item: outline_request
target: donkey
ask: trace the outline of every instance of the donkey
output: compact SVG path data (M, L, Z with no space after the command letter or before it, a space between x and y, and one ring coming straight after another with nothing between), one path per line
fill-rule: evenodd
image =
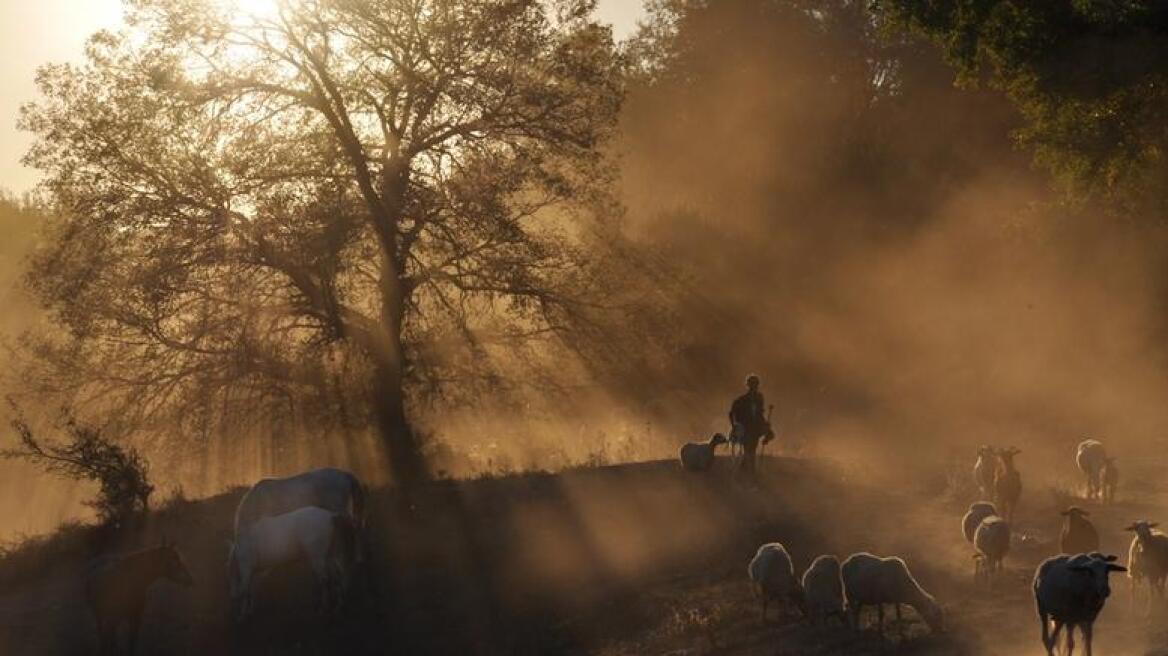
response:
M164 538L159 546L127 554L103 556L90 563L85 576L85 598L96 620L100 655L118 653L118 628L124 623L128 625L128 653L134 653L148 590L156 580L166 579L187 587L194 583L191 575L175 546Z
M245 527L230 546L228 574L232 613L237 622L245 621L254 611L254 586L256 577L278 566L307 559L313 571L317 586L319 606L324 610L339 610L344 600L348 576L357 555L356 528L349 516L316 507L305 507L272 517L264 517Z

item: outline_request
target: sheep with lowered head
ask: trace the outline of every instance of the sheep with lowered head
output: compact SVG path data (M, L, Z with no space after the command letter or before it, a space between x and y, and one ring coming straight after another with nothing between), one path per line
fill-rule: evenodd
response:
M765 623L768 605L771 600L775 600L781 605L795 605L806 617L807 613L804 591L799 580L795 575L790 555L781 543L775 542L761 545L747 568L756 593L760 597L762 604L762 618Z
M884 604L894 603L898 620L900 619L900 604L907 604L916 610L934 633L944 631L944 617L942 609L933 597L923 589L911 574L904 560L897 557L882 558L868 553L857 553L846 559L841 567L841 579L843 584L846 610L853 628L859 631L861 610L866 605L876 605L879 613L879 632L883 636Z
M975 532L974 545L977 551L975 570L975 579L980 579L985 581L987 585L992 585L994 575L1002 570L1002 563L1010 548L1011 534L1010 526L1006 520L997 516L991 516L982 521Z
M976 529L985 518L997 515L997 511L994 505L989 502L982 501L971 504L967 512L962 519L962 532L967 542L973 543Z
M697 443L691 442L682 446L680 450L680 458L683 468L689 471L700 472L708 471L714 463L716 447L727 443L726 437L721 433L715 433L709 441L704 443Z
M1062 555L1049 558L1038 567L1033 584L1037 612L1040 621L1042 641L1048 655L1052 656L1062 627L1067 626L1067 654L1073 653L1075 626L1079 627L1085 642L1085 653L1091 654L1094 622L1110 594L1109 573L1126 571L1125 567L1115 564L1116 557L1095 552L1088 554Z
M840 561L835 555L821 555L814 560L803 575L802 582L808 616L813 624L819 624L834 616L846 623L847 619L843 609L843 590L840 575Z
M1074 554L1096 552L1099 548L1099 535L1092 523L1085 518L1090 514L1085 510L1076 506L1071 506L1061 513L1065 518L1060 535L1060 551L1064 554Z

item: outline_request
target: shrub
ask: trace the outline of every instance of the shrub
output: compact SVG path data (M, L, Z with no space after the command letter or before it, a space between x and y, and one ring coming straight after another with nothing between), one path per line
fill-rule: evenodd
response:
M103 436L98 428L80 424L67 414L64 426L68 439L63 442L49 442L38 439L18 410L11 423L19 439L19 448L0 451L0 457L25 460L41 466L45 471L74 480L89 480L99 484L100 489L96 498L84 503L95 510L101 523L109 525L121 525L145 513L149 508L149 499L153 489L148 477L148 464L135 449L122 447Z

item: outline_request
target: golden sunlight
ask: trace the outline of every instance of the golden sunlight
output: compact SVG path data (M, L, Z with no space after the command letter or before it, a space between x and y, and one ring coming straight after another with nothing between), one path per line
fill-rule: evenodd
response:
M266 18L271 18L277 16L279 12L279 6L282 0L222 0L225 7L235 12L244 17L261 19Z

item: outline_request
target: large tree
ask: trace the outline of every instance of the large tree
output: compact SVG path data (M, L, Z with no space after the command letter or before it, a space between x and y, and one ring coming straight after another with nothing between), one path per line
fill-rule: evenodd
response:
M177 407L190 416L279 404L358 373L395 474L404 481L425 472L417 441L407 417L407 383L423 378L424 360L441 356L455 340L473 358L488 331L504 340L557 331L578 299L578 222L607 174L600 147L613 125L621 100L619 63L609 30L590 19L594 3L529 0L286 0L249 15L212 0L133 0L129 32L94 36L84 66L47 66L38 75L43 98L26 109L22 123L37 136L27 162L47 172L46 186L66 216L28 278L71 335L67 343L33 345L52 378L77 381L67 392L132 409L143 416Z

